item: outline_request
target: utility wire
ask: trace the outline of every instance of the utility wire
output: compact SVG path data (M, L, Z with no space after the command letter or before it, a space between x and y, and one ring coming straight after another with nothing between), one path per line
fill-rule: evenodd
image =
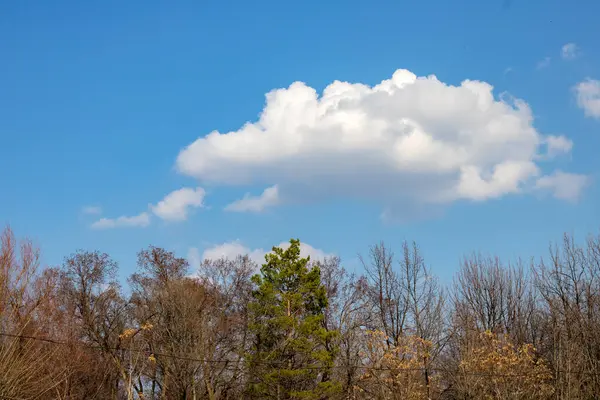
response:
M83 347L98 350L128 351L134 353L142 353L156 357L176 359L186 361L202 363L219 364L226 364L233 363L240 360L225 360L201 359L190 357L171 354L153 352L146 349L140 349L124 347L108 347L104 346L83 344ZM327 369L337 369L352 368L382 371L423 372L426 370L433 372L448 372L448 370L441 368L432 368L418 367L404 368L400 367L396 368L390 367L372 367L363 365L350 364L346 365L336 365L327 367L310 365L299 367L302 369L314 370ZM504 377L508 378L521 377L526 377L532 375L531 373L521 373L507 374L465 371L460 371L459 374L462 375L488 377ZM38 341L56 345L70 345L70 343L51 339L33 336L4 333L0 332L0 336ZM569 371L556 371L557 374L580 374L596 376L600 376L600 372L585 371L577 370L571 370ZM279 366L289 363L286 361L271 361L256 361L253 365Z

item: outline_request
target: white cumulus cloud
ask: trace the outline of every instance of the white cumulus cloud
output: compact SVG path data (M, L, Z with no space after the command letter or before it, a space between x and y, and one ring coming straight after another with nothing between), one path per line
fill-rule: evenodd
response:
M572 202L576 202L580 197L583 190L590 182L589 177L583 175L568 173L558 170L552 174L539 178L536 183L536 189L545 190L550 191L555 198Z
M258 121L245 123L239 130L223 133L215 131L197 139L178 154L176 165L179 171L202 181L225 185L276 185L278 197L297 199L303 196L313 198L340 196L368 198L390 207L397 203L430 204L446 204L460 199L483 200L521 192L534 186L540 171L538 164L547 150L557 151L556 142L537 131L533 124L533 114L526 102L507 96L494 97L492 86L486 82L466 80L459 85L445 84L434 76L418 77L408 70L397 70L391 78L373 86L357 83L334 81L319 95L316 90L301 82L295 82L287 88L273 90L266 95L266 103ZM244 204L261 204L248 196Z
M561 49L561 57L566 60L571 60L576 58L580 53L579 47L574 43L568 43L564 45L563 45Z
M243 243L238 240L235 241L227 242L210 247L204 250L201 259L219 259L223 257L232 259L240 255L248 255L249 258L261 266L265 261L265 255L271 252L271 250L267 251L261 248L253 249L246 247ZM311 260L314 261L322 260L329 257L333 257L334 255L325 252L310 245L305 243L301 243L300 250L300 256L305 257L310 256ZM276 246L286 249L290 246L290 242L283 242ZM194 253L192 252L192 258Z
M584 111L585 116L593 118L600 119L600 81L589 78L575 85L574 89L578 106Z
M150 216L147 212L143 212L135 216L122 216L113 219L109 218L102 218L92 224L90 228L97 229L108 229L126 227L147 227L150 223Z
M242 212L254 212L256 213L264 211L266 208L274 206L279 203L279 197L278 186L274 185L265 189L260 196L253 196L247 192L242 198L231 203L225 207L225 211Z
M204 189L198 187L196 188L183 188L172 192L165 196L163 200L159 201L156 205L151 206L152 212L160 218L167 221L183 221L187 219L190 208L202 207L205 194Z

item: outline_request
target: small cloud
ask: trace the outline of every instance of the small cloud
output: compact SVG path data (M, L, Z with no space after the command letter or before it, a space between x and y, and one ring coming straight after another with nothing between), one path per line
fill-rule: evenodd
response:
M569 139L564 136L556 136L550 135L545 138L545 142L547 147L547 157L552 158L562 154L566 154L570 152L573 146L573 142Z
M242 199L233 202L225 207L225 211L242 212L251 212L258 213L263 211L267 208L280 204L278 185L274 185L265 189L261 195L257 196L253 196L248 193L246 193Z
M551 62L551 58L549 57L545 57L545 58L537 63L536 68L538 70L546 68L549 66Z
M503 71L504 75L510 74L508 73L514 72L514 69L511 67L507 67L506 69L505 67L504 73Z
M600 119L600 81L587 78L587 79L575 85L573 89L575 93L578 106L583 110L586 117Z
M202 207L205 195L205 191L200 187L194 188L183 188L172 192L165 196L163 200L151 207L152 212L160 218L167 221L183 221L187 219L190 208Z
M108 229L124 227L147 227L150 223L150 215L146 212L142 212L141 214L134 216L121 216L117 218L113 219L107 218L102 218L91 225L91 229Z
M557 169L553 174L544 176L540 178L536 181L535 188L539 190L550 191L555 198L571 202L577 202L581 196L583 190L590 182L590 177L583 175L563 172Z
M102 213L102 208L98 206L86 206L82 208L82 213L88 215L98 215Z
M181 221L187 219L190 207L202 207L205 194L205 190L199 187L194 189L190 188L184 188L171 192L155 205L150 205L149 208L155 215L164 220L171 221ZM94 229L108 229L120 227L145 227L149 225L151 214L147 211L134 216L121 216L117 218L102 218L90 225ZM88 214L101 212L100 210L93 209L88 206L87 211Z
M324 260L326 258L334 257L335 255L331 253L326 253L325 251L316 248L306 243L301 243L300 248L300 257L307 257L309 256L312 261ZM290 244L289 242L282 242L277 246L285 249L289 248Z
M239 240L234 240L236 241L227 242L217 245L205 249L202 255L202 260L214 260L224 258L233 259L241 255L247 255L250 259L258 264L264 263L264 255L267 253L262 249L255 249L253 250L243 245Z
M561 57L565 60L572 60L576 58L580 55L580 50L578 46L574 43L568 43L564 45L563 45L561 49Z
M236 241L227 242L207 248L202 255L202 260L211 259L213 260L223 258L233 259L241 255L246 255L253 261L260 265L265 262L265 255L272 251L265 251L263 248L251 249L242 244L239 240L234 240ZM301 243L300 248L300 256L305 257L310 256L312 262L313 261L323 260L326 258L333 257L334 254L327 253L306 243ZM277 246L286 249L290 246L290 242L282 242ZM192 253L192 258L196 255Z

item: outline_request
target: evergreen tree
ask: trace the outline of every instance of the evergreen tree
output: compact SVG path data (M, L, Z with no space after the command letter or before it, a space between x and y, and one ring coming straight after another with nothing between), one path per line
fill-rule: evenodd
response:
M247 390L252 398L276 399L319 399L330 398L332 394L340 390L340 384L331 380L330 370L332 366L335 350L325 344L331 343L337 332L327 330L323 325L324 313L328 302L325 288L321 283L319 266L313 266L309 269L310 257L300 259L300 241L292 239L288 249L273 247L273 253L265 255L266 262L259 273L251 278L256 286L250 306L251 318L250 328L254 335L253 349L248 356L249 370L252 376Z

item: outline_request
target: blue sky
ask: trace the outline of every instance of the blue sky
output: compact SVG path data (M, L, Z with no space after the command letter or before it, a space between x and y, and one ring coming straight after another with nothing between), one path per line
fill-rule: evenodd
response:
M600 55L597 1L517 0L286 2L265 0L260 2L183 1L172 3L149 1L112 2L38 1L4 2L0 5L0 221L10 223L18 235L31 237L42 249L45 263L56 264L76 249L100 249L121 263L122 278L134 271L136 252L152 243L192 258L243 249L259 257L263 250L296 236L309 245L308 253L340 255L351 269L356 268L356 255L382 239L398 250L402 240L417 240L434 272L449 280L463 254L478 250L508 259L545 255L549 244L566 231L582 237L599 229Z

